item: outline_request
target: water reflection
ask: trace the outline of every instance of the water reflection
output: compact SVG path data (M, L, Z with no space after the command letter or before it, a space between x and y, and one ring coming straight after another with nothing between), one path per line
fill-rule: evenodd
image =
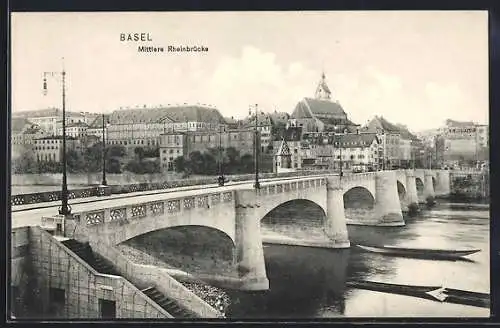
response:
M345 288L345 281L357 279L416 285L433 285L489 293L489 209L462 205L458 209L452 204L440 204L431 211L425 211L415 218L407 218L405 227L382 227L347 226L351 244L366 244L455 249L476 248L483 250L468 257L469 261L433 261L421 259L394 257L365 252L356 247L346 250L336 250L302 247L271 245L264 248L267 274L270 281L271 291L256 293L232 292L233 304L230 310L230 316L236 318L311 318L344 316L351 317L390 316L394 317L409 316L436 316L440 317L489 316L489 309L462 305L443 303L410 297L357 289ZM294 212L287 209L287 215L301 216L300 212Z

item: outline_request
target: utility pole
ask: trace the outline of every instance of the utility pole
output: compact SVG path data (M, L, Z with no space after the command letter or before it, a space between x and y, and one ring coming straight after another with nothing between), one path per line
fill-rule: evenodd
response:
M259 147L258 143L259 140L258 135L259 137L258 124L258 104L255 104L255 138L254 142L255 172L255 179L254 188L256 189L260 189L259 176ZM251 106L249 109L249 113L251 116Z
M66 124L65 101L65 78L66 72L64 66L64 58L62 58L63 63L62 72L44 72L43 85L43 94L46 95L47 93L47 76L54 77L57 79L57 77L61 76L62 86L62 130L63 134L62 153L63 170L62 183L62 189L61 196L62 204L59 210L59 214L63 215L67 215L71 214L71 209L68 203L67 175L66 145Z
M220 125L219 128L219 178L218 178L220 187L221 186L224 186L225 182L225 179L223 171L223 166L222 162L223 160L222 143L222 125Z
M106 150L105 131L106 126L105 121L105 116L106 115L102 114L102 126L103 124L102 131L102 136L103 134L102 142L103 146L102 147L103 164L102 183L101 183L103 186L107 186L106 175Z

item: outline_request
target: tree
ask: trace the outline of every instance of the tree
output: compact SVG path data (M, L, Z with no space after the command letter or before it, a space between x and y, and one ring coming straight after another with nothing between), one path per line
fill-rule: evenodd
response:
M100 172L102 169L102 161L103 155L102 142L99 142L90 147L85 150L84 155L84 159L86 166L87 173L88 172Z
M26 150L21 153L21 154L18 158L13 161L12 167L12 171L17 174L30 173L38 173L38 167L37 162L32 151Z
M233 147L228 147L225 152L228 159L228 164L230 165L234 165L237 163L240 156L240 152Z
M188 163L185 159L184 156L181 156L174 159L175 172L183 172L187 169Z
M126 150L124 146L120 145L112 145L107 147L107 156L112 157L124 157L126 154Z
M253 171L254 167L254 161L253 156L249 154L246 154L242 156L240 160L241 163L240 170L242 170L241 174L242 173L250 173Z
M139 162L143 160L145 156L145 150L141 147L136 147L134 150L135 155Z
M106 163L106 172L109 173L122 173L121 167L121 163L119 159L114 157L110 158L109 158Z
M86 168L86 163L84 157L80 152L73 150L69 150L66 154L66 158L68 171L72 173L76 173L85 172Z

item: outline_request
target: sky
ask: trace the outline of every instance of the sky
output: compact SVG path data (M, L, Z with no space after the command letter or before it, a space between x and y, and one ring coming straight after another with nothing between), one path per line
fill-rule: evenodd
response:
M81 13L13 13L11 17L11 88L12 112L61 106L61 83L55 78L47 78L48 95L44 96L42 91L43 71L61 71L64 59L67 82L66 108L71 111L108 112L124 107L151 107L170 104L211 104L225 116L239 118L247 116L249 107L257 104L263 112L282 111L292 113L298 100L313 96L323 70L333 96L342 106L351 120L362 125L375 115L381 115L393 123L402 123L414 132L440 127L447 118L488 124L488 24L486 11L421 11L326 12L203 12ZM136 51L139 45L163 47L166 51L168 46L203 46L209 48L207 53L143 53ZM120 42L120 33L149 33L152 42Z

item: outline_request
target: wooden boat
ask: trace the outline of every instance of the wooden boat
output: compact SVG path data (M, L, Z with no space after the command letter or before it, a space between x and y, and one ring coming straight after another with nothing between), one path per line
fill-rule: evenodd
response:
M345 283L350 287L388 293L403 295L421 298L435 301L458 304L489 308L490 306L490 295L488 294L468 291L448 288L437 286L423 286L409 285L393 284L370 281L352 280Z
M458 250L435 249L415 248L406 248L391 246L378 246L356 245L362 249L371 252L383 254L399 256L416 257L421 257L435 259L454 259L473 254L481 251L480 249Z

